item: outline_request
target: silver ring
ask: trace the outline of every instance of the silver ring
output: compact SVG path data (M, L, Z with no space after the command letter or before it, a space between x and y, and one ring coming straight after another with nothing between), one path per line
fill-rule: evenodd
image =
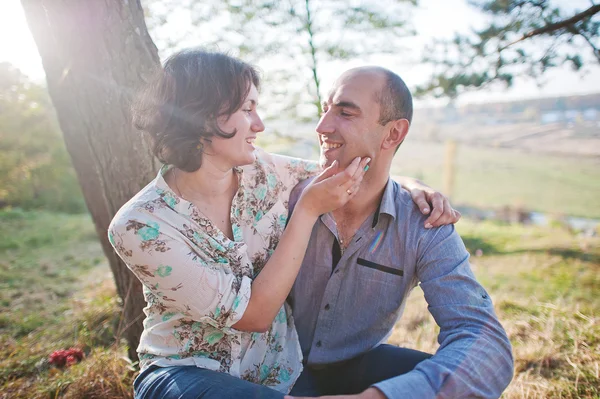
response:
M348 195L352 195L353 192L351 191L353 190L347 189L346 191Z

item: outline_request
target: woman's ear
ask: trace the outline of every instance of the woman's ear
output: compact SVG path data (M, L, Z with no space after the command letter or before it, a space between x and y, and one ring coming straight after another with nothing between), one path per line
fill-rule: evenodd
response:
M390 122L389 130L382 144L382 149L391 149L395 150L404 140L408 132L410 126L410 122L406 119L399 119Z

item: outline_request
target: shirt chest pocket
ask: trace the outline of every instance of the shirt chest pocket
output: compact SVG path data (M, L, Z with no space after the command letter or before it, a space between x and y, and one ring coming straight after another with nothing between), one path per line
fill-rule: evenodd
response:
M364 258L358 257L356 262L357 264L357 270L359 279L367 283L374 284L390 285L397 288L403 281L404 270L400 267L393 267L375 262Z

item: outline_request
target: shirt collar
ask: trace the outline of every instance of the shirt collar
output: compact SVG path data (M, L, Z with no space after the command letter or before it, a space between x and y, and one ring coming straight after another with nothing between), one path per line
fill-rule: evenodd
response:
M155 187L156 191L159 196L168 206L177 211L181 211L182 206L182 202L185 202L187 206L189 203L178 196L176 194L165 181L164 176L167 172L173 166L165 164L160 169L155 180Z
M379 222L381 214L387 214L396 219L397 214L396 211L395 201L398 194L395 189L395 183L390 179L388 179L383 195L373 216L371 227L373 230ZM335 222L330 212L326 214L321 215L320 219L332 232L335 225Z
M172 165L165 164L161 167L155 180L155 187L158 194L166 204L177 212L186 215L190 215L193 207L193 204L177 195L165 181L164 176L168 170L172 168ZM243 169L239 167L232 168L238 177L238 191L237 196L243 195L244 191L242 176L243 178Z
M374 214L372 223L371 227L374 228L376 227L379 221L381 214L387 214L391 216L395 219L397 215L396 213L395 198L397 194L392 180L388 178L385 189L380 202Z

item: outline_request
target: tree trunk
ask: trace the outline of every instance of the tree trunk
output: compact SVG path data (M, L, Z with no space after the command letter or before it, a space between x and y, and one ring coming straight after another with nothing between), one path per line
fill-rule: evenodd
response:
M131 99L136 90L159 64L157 50L148 33L139 0L21 0L27 20L40 54L46 74L48 89L58 116L64 139L99 237L113 273L118 293L124 302L119 334L127 339L131 359L136 360L136 350L141 332L144 302L139 282L116 255L107 239L107 228L116 211L139 190L153 178L158 166L141 136L131 125L129 113Z

